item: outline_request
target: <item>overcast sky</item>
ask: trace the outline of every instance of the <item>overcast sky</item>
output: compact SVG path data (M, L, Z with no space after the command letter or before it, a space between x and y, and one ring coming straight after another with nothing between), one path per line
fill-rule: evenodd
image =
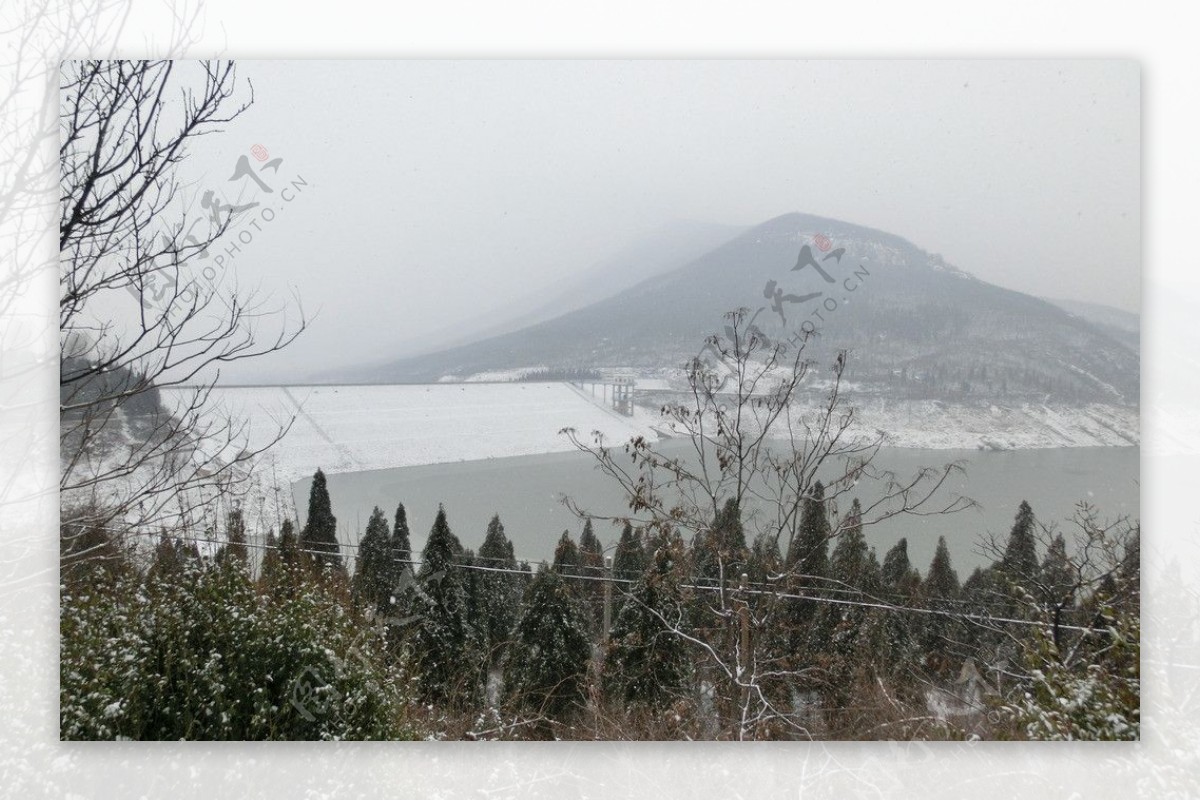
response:
M895 233L989 282L1038 295L1090 301L1137 312L1140 305L1140 75L1135 61L504 62L242 61L239 74L254 84L255 104L222 134L201 140L186 171L197 185L273 206L277 213L228 259L240 283L282 295L294 288L316 319L287 353L225 372L233 380L286 380L292 372L375 360L436 342L447 330L529 308L571 271L581 270L666 222L689 219L750 226L792 210L833 217ZM282 163L257 175L276 191L268 198L246 178L230 182L237 159L257 143ZM281 189L298 178L305 185L286 194Z

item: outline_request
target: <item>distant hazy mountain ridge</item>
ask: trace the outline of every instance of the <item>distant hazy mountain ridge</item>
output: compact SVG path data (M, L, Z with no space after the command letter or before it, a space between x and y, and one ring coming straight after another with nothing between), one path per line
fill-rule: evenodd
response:
M820 333L808 352L820 364L844 347L852 352L850 376L862 392L897 398L978 401L1137 404L1140 362L1136 351L1094 323L1038 298L988 284L893 234L813 215L787 214L756 226L673 270L652 277L617 294L516 331L418 357L399 360L354 377L366 381L434 381L505 370L626 368L648 373L677 368L701 349L705 336L721 329L725 311L746 306L764 332L776 337L814 326ZM813 262L798 265L798 257L807 244Z
M1092 324L1118 341L1126 345L1136 352L1140 350L1140 317L1136 314L1104 305L1064 299L1046 298L1048 302Z

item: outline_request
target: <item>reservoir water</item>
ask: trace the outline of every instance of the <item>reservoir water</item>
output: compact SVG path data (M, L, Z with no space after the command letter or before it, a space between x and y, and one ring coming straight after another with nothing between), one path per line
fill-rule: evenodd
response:
M618 486L596 469L594 459L586 453L566 452L335 474L327 476L341 542L356 543L374 506L380 505L390 520L399 501L406 506L414 548L421 549L440 503L444 504L450 526L466 547L478 550L492 514L499 514L518 558L533 562L551 559L555 543L565 528L577 539L583 524L558 499L565 493L596 514L626 515L626 501ZM902 536L908 539L910 560L925 574L940 535L946 537L958 575L964 579L976 565L987 564L977 545L988 532L1006 536L1021 500L1027 500L1040 520L1068 526L1078 501L1090 502L1104 518L1139 517L1139 447L1113 447L993 451L882 449L876 457L876 466L895 472L900 480L925 466L936 467L956 460L965 464L967 474L951 477L935 499L947 503L957 494L976 500L978 507L947 516L897 516L867 527L865 535L880 557ZM310 480L302 480L292 486L298 514L305 515ZM614 545L621 532L607 522L596 524L596 533L607 547ZM881 488L863 480L854 490L866 506ZM659 449L670 454L684 454L688 446L683 441L667 441Z

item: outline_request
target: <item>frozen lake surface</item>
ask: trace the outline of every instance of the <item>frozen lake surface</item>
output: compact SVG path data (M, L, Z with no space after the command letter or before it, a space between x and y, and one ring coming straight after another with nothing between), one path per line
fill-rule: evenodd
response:
M646 425L598 405L571 385L559 383L464 384L242 387L221 387L214 391L214 399L235 418L249 421L251 441L256 444L267 442L283 423L295 417L288 435L273 447L264 465L284 482L310 477L319 467L329 474L572 450L569 440L558 432L569 425L583 432L602 430L609 439L624 441L636 433L653 439L655 433Z

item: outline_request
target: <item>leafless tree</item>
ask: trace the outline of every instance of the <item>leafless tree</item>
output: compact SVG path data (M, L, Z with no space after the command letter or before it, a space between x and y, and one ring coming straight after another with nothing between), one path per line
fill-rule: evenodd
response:
M253 458L284 434L291 421L281 420L277 431L251 445L246 424L214 408L212 391L222 365L274 352L288 345L306 327L302 310L274 304L256 290L240 290L234 277L217 275L208 254L231 229L241 208L208 191L202 203L206 213L189 220L188 185L179 172L195 139L218 132L250 106L253 88L238 81L233 62L85 61L64 63L61 76L60 328L60 491L80 530L97 524L116 527L187 524L198 509L245 484ZM161 391L173 387L170 400Z
M1044 556L1036 568L1023 568L1006 557L1006 541L992 533L984 536L977 550L993 561L992 574L981 589L983 603L1021 619L1042 622L1059 664L1069 667L1095 654L1088 646L1097 644L1115 614L1136 615L1140 612L1140 523L1125 516L1105 521L1092 503L1080 502L1066 527L1034 519L1031 532L1038 552ZM1028 646L1027 632L984 618L969 621L989 631L999 653L1018 654Z
M997 605L1027 622L1021 625L1008 621L972 621L982 628L976 635L996 682L995 725L1011 725L1008 735L1042 739L1138 739L1141 703L1140 680L1140 524L1124 516L1108 522L1089 503L1080 503L1065 531L1034 519L1028 529L1043 558L1039 564L1012 557L1010 549L994 536L986 537L979 550L996 560L976 593L994 598Z
M599 431L586 440L571 428L564 430L578 449L593 456L602 475L617 483L628 498L629 514L604 516L570 498L562 499L577 515L631 524L664 538L679 534L694 547L710 535L723 507L731 501L759 542L785 554L799 530L804 505L818 480L825 482L825 508L836 522L828 538L835 540L848 525L871 525L898 515L949 514L972 506L971 500L943 492L948 478L964 469L956 462L903 478L875 464L883 437L855 434L856 411L846 403L842 384L849 356L839 352L826 378L804 356L811 335L802 334L789 341L772 341L748 321L745 309L728 313L724 334L709 337L702 352L687 365L687 397L661 406L663 423L688 446L687 457L673 455L640 435L619 447L608 447ZM778 735L782 729L804 737L810 733L794 706L791 690L809 669L781 654L779 637L786 597L802 586L823 597L838 589L812 583L825 577L798 576L781 561L773 566L762 586L741 588L739 558L718 549L718 579L713 586L696 587L696 600L718 624L706 632L658 613L663 627L694 646L714 677L713 701L724 719L722 735L738 739ZM836 514L838 500L851 493L867 478L872 492L856 519Z

